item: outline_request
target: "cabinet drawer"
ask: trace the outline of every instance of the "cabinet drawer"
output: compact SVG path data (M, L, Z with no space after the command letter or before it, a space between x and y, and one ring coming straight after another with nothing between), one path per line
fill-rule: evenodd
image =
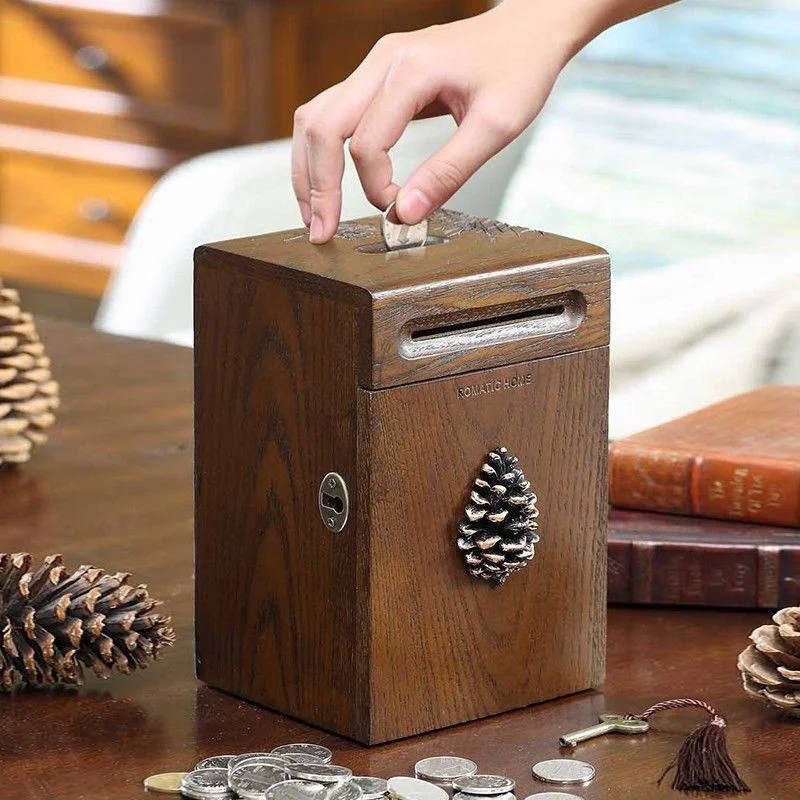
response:
M234 70L231 21L219 16L180 18L81 11L32 1L0 4L0 69L5 91L0 93L17 100L27 92L31 102L113 115L145 119L149 121L195 125L202 128L226 128L233 111L225 84Z
M155 181L156 176L148 172L0 150L0 224L9 226L110 243L120 243L136 211Z
M0 273L5 279L18 281L27 285L92 298L101 298L109 278L121 254L121 247L109 245L94 245L81 240L7 228L0 224Z

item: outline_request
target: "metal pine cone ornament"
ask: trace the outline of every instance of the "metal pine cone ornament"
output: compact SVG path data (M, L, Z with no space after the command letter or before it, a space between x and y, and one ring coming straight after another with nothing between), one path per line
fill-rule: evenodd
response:
M20 310L17 290L5 288L0 279L0 465L24 463L29 460L33 449L47 440L45 432L55 421L54 410L59 406L58 385L52 378L49 359L45 354L31 315Z
M458 547L462 552L470 574L501 585L514 572L527 565L534 555L534 544L539 542L537 517L539 512L536 505L537 499L517 462L517 458L510 454L505 447L499 447L489 453L471 492L465 515L459 525Z
M61 555L49 555L37 570L31 571L32 556L26 553L0 554L0 691L11 691L26 686L83 685L83 666L91 667L100 678L109 678L114 669L127 674L159 657L163 648L172 645L175 639L170 618L155 610L160 602L150 598L145 585L127 585L128 573L107 574L95 567L83 566L71 574L63 565Z
M750 695L792 715L800 716L800 607L789 607L778 611L773 617L774 624L763 625L755 629L749 637L752 643L738 656L738 667L742 675L744 689Z

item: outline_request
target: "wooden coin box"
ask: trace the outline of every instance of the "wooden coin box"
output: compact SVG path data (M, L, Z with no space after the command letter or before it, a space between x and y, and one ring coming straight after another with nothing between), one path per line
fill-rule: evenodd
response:
M433 217L427 246L386 253L376 216L345 224L330 244L311 246L303 230L252 237L198 248L195 268L196 582L196 665L198 678L212 686L365 743L382 742L502 712L597 686L604 676L606 574L605 545L609 280L607 255L600 247L443 211ZM466 504L489 452L498 446L515 455L537 498L539 538L532 561L500 586L469 574L457 542Z

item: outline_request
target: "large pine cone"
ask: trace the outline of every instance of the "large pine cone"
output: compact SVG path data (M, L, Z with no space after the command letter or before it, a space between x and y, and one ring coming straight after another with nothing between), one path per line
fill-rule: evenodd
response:
M0 691L9 691L25 686L44 687L59 684L82 685L84 665L91 667L100 678L108 678L115 668L126 675L136 668L145 668L150 660L158 658L163 647L171 645L175 639L169 617L153 610L161 603L149 597L146 586L128 586L126 573L106 574L100 569L84 565L70 575L62 563L60 554L48 556L37 571L30 571L32 559L28 553L0 554Z
M800 716L800 607L789 607L779 611L772 617L775 624L759 626L749 635L752 642L739 656L738 667L742 674L744 689L752 696L791 714Z
M474 483L465 515L459 525L458 547L462 551L470 574L498 584L503 584L513 572L527 565L534 555L534 544L539 542L536 503L537 499L523 473L517 466L517 458L510 454L504 446L490 452L479 476Z
M51 378L49 358L45 354L31 315L20 310L18 293L14 289L4 288L0 280L0 465L27 462L35 446L43 444L48 438L44 432L55 420L53 412L58 406L58 384Z

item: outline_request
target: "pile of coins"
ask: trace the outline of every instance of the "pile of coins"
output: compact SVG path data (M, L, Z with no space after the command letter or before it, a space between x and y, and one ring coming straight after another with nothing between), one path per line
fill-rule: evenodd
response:
M379 800L387 794L387 781L369 777L353 777L350 768L332 764L332 754L329 749L318 745L301 743L281 746L270 752L255 752L236 755L213 756L198 763L189 773L166 773L149 777L143 782L147 790L183 795L194 800L302 800Z
M215 756L202 760L188 773L166 773L149 777L144 783L147 790L184 795L192 800L354 800L450 800L449 789L453 792L452 800L515 800L515 780L501 775L479 773L477 764L469 759L452 756L439 756L423 759L415 764L415 777L398 776L388 779L354 776L349 768L332 763L332 752L323 746L303 743L284 745L272 751ZM588 764L570 759L555 759L537 763L532 769L533 778L553 784L586 784L594 775L594 769ZM559 792L546 792L527 796L526 800L582 800L577 796Z

